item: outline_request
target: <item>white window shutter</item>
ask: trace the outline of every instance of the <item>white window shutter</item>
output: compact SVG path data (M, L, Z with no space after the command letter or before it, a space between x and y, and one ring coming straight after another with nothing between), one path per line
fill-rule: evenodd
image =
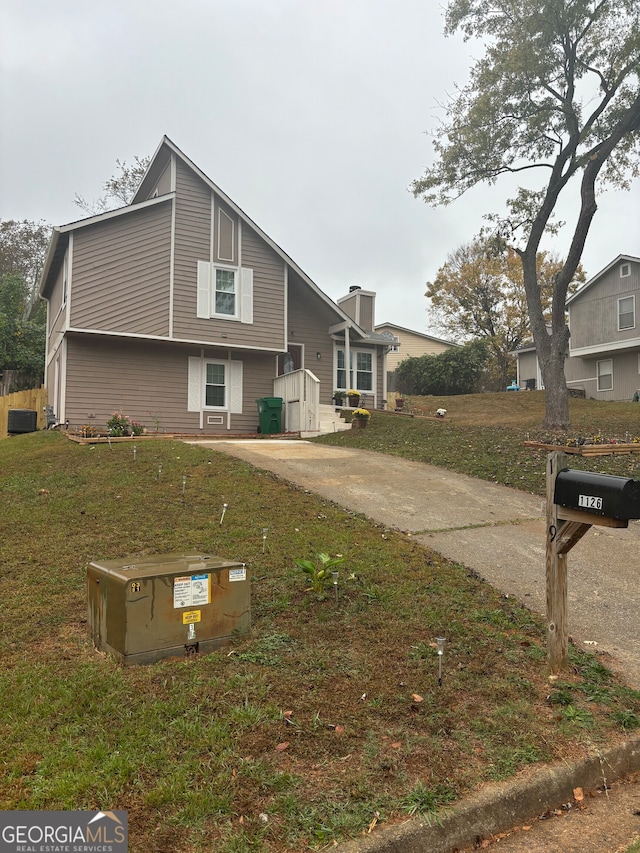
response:
M202 378L203 363L201 359L197 357L188 357L188 396L187 411L192 412L200 412L202 408Z
M241 268L240 299L240 318L241 322L251 324L253 323L253 269L249 268Z
M230 409L231 413L242 414L243 387L243 365L242 361L236 360L229 361L230 383Z
M204 261L197 261L197 317L209 319L211 316L211 263Z

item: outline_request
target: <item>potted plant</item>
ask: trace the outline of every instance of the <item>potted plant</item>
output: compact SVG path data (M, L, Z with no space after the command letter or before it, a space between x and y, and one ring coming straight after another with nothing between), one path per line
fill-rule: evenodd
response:
M356 428L366 428L370 417L370 413L367 409L363 408L356 408L352 414L352 426Z
M342 406L343 402L346 392L339 389L335 389L333 396L333 400L337 406Z
M353 389L347 390L347 396L349 401L349 405L354 408L358 407L360 400L360 392Z

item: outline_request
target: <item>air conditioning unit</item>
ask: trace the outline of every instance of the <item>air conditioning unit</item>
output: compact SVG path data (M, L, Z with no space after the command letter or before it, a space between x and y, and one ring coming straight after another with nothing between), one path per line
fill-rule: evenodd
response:
M37 412L33 410L11 409L8 412L8 425L7 430L9 434L31 433L37 430Z

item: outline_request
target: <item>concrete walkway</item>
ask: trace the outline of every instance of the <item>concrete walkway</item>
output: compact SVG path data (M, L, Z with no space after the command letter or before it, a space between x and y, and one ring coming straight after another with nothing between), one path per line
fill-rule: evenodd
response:
M229 453L372 519L411 534L416 540L446 557L471 568L497 588L544 615L546 607L544 502L539 497L428 465L358 449L336 448L304 441L280 440L218 440L211 442L197 441L213 449ZM628 684L640 690L640 621L638 609L640 598L640 522L631 522L626 530L593 527L568 555L568 629L575 642L612 656L606 663L620 672Z

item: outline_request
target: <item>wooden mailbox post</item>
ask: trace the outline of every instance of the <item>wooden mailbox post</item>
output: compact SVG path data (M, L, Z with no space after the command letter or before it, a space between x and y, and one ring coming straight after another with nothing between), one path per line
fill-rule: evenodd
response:
M582 472L574 472L582 481L576 491L576 506L589 506L589 510L556 504L556 483L559 473L565 473L568 456L564 452L555 451L548 454L547 460L546 501L546 582L547 644L550 669L553 674L560 672L567 664L568 651L567 602L567 554L593 525L615 528L627 528L629 518L640 518L640 482L601 474L589 475ZM610 500L600 497L599 486L603 482L615 482L614 488L617 492L614 496L615 509L609 510ZM593 477L593 484L589 484L589 477Z

